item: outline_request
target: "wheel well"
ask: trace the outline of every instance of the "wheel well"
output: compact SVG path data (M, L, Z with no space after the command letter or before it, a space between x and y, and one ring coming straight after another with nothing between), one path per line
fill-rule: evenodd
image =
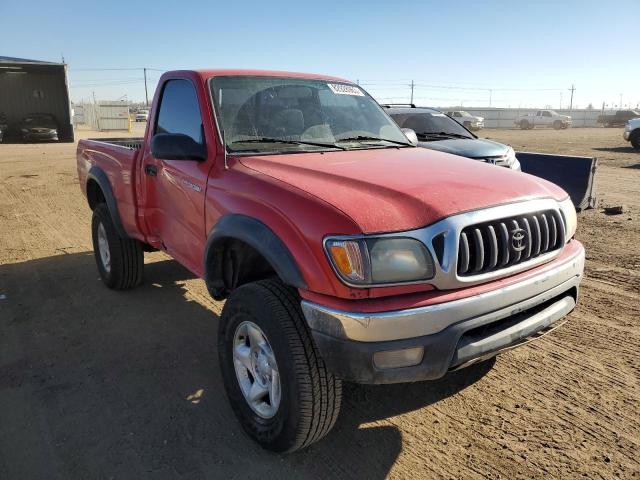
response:
M219 300L226 298L232 291L244 284L259 280L271 278L278 276L275 269L257 249L242 241L228 236L217 240L210 248L205 266L206 270L207 288L214 299Z
M90 179L87 183L87 188L86 188L88 204L93 211L97 205L101 203L105 203L106 201L104 194L102 190L97 181Z

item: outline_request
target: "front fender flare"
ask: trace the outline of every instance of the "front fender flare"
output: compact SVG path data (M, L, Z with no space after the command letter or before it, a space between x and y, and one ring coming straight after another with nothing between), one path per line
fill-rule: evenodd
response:
M215 264L216 246L228 240L240 240L251 247L264 257L285 284L298 288L306 288L306 283L295 259L283 241L266 225L253 217L237 214L230 214L222 217L212 229L207 240L204 253L205 281L210 294L215 298L221 298L221 290L220 280L213 274L214 270L211 266Z

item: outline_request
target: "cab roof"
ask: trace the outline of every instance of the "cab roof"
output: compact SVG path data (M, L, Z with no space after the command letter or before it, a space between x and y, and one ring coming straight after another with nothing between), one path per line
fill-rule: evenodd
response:
M295 72L262 70L240 69L207 69L203 70L192 70L205 79L212 77L219 76L253 76L276 77L281 77L298 78L318 80L338 81L345 83L354 83L350 81L339 77L318 74Z

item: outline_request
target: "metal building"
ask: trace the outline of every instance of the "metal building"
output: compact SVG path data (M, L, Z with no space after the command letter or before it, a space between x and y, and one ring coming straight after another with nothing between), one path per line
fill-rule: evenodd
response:
M65 64L0 56L0 113L6 115L9 126L16 124L23 118L33 113L43 113L55 115L58 125L58 134L60 141L73 142L74 137L67 77L67 65Z

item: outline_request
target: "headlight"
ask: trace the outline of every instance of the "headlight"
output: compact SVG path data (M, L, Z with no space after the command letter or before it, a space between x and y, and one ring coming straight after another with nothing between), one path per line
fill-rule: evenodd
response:
M352 239L328 238L325 243L325 248L330 261L336 272L346 283L360 285L395 284L428 280L434 277L434 264L430 253L422 243L416 240L408 238L386 238Z
M565 221L565 243L571 240L575 234L577 226L577 217L575 208L570 198L569 198L559 203L559 206Z
M514 170L521 171L521 167L519 161L517 160L515 152L513 148L509 146L507 151L505 155L504 156L506 162L509 167L510 168Z

